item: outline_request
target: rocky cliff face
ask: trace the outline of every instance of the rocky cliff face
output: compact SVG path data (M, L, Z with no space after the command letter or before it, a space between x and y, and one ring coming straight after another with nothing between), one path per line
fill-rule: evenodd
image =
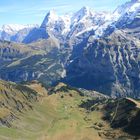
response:
M23 44L18 44L6 41L0 41L0 68L2 68L2 66L5 66L13 62L14 61L21 59L25 57L34 53L34 50L33 50L25 45Z
M113 96L134 96L139 97L140 71L140 54L139 56L140 48L140 41L131 36L126 36L125 32L121 31L115 31L110 37L94 40L94 41L89 39L89 41L83 51L81 55L73 60L70 60L71 62L67 69L67 76L66 81L74 86L82 87L90 89L94 89L101 92L108 94L108 93L112 95Z
M18 82L24 81L39 80L47 85L51 85L61 80L66 82L73 86L80 87L88 89L93 89L103 93L108 94L112 96L126 96L139 97L139 93L140 75L140 40L131 35L129 35L123 30L117 30L107 37L103 37L99 39L95 39L94 36L87 37L78 44L71 49L69 46L64 46L56 40L46 40L33 43L28 46L32 51L36 51L39 53L36 54L28 55L18 60L13 60L12 63L8 64L5 66L1 67L0 73L0 77L6 80L10 80ZM37 51L42 51L42 53L40 53ZM44 44L49 43L47 46Z
M64 64L63 64L65 60L66 55L65 52L60 51L56 49L54 49L50 52L43 54L35 54L30 56L30 55L25 58L17 60L18 61L13 61L9 64L2 66L0 70L0 77L5 80L8 80L16 82L21 82L25 81L25 82L34 80L38 80L45 84L46 86L51 85L52 85L57 82L62 78L65 77L66 73L65 71Z
M0 77L6 80L11 80L17 82L36 80L39 80L47 85L51 85L60 81L61 80L66 82L73 86L96 90L100 92L114 96L127 96L140 97L140 87L139 89L140 81L140 43L139 36L140 32L139 17L139 8L140 2L133 0L119 7L112 14L106 13L94 12L85 6L71 17L67 16L59 17L52 11L47 14L42 24L39 28L33 28L24 39L23 43L31 43L26 45L7 42L7 43L2 42L0 48ZM18 39L23 39L21 35Z

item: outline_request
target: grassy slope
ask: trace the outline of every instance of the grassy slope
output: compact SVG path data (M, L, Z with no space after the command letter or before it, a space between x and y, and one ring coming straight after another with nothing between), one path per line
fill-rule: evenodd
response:
M123 104L128 99L122 99L122 105L121 103L118 111L116 113L116 103L118 102L110 99L104 98L95 97L83 96L80 91L69 87L62 83L58 85L54 88L49 91L45 91L45 88L40 84L35 81L33 83L28 85L31 89L19 86L10 92L12 92L12 94L17 93L15 97L16 100L21 100L23 103L23 105L26 105L25 100L20 92L20 91L24 89L24 92L29 91L27 95L31 94L33 88L36 92L35 93L39 91L40 93L36 95L40 96L36 102L32 100L26 102L31 105L33 109L24 109L26 110L21 112L15 111L15 115L19 118L9 123L12 127L0 126L0 140L104 140L108 139L119 140L125 139L129 140L135 138L123 132L121 127L116 128L111 128L111 124L113 124L108 122L110 121L106 121L102 118L108 115L108 119L112 118L112 114L116 114L115 115L113 123L118 121L118 123L123 120L119 119L123 114L125 118L130 117L124 110L125 104ZM3 113L0 113L0 118L5 116L7 114L7 110L3 110L6 108L1 108ZM128 105L131 107L132 102L130 101ZM13 107L13 101L10 106ZM9 102L12 100L10 98ZM17 92L13 92L12 91L16 91ZM124 113L120 112L124 111Z
M69 90L67 93L62 91L57 91L57 94L53 94L49 96L43 97L40 101L33 105L34 109L23 113L20 115L18 120L14 121L12 125L13 127L14 128L0 127L0 139L5 140L11 139L18 140L66 140L64 139L71 140L92 140L92 138L99 140L101 139L98 135L98 131L97 131L90 127L93 122L97 122L100 121L101 113L96 111L87 116L90 118L87 120L85 119L87 115L84 109L79 108L78 105L80 104L84 97L79 96L78 92L73 90Z

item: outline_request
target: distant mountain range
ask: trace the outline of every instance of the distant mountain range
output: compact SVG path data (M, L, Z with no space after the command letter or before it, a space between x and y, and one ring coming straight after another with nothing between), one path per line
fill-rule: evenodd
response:
M55 84L60 81L65 82L73 86L89 89L93 89L102 93L113 96L130 96L138 98L140 97L140 35L140 0L132 0L119 7L112 13L106 12L96 12L87 7L82 8L71 16L70 15L58 16L53 10L48 13L40 26L36 25L4 25L0 32L1 33L0 54L0 77L3 79L18 82L38 80L48 86Z
M1 29L0 28L1 35L1 39L9 41L21 42L26 43L30 43L42 38L48 38L48 36L53 36L59 39L63 39L62 42L65 39L69 40L71 38L77 37L88 32L94 32L95 39L96 38L97 38L107 34L109 29L112 31L113 30L127 27L131 28L132 26L136 26L136 22L138 22L140 9L139 11L140 2L137 0L133 0L129 2L128 2L123 5L118 7L113 13L107 12L98 12L94 11L88 7L84 7L72 15L67 15L59 16L54 12L56 11L51 11L47 14L42 23L41 26L37 25L38 24L30 25L21 25L15 24L3 25Z
M53 11L49 11L40 26L36 24L32 25L17 25L13 24L5 25L0 29L0 140L17 140L21 139L32 140L89 140L97 139L102 140L108 139L113 140L140 140L140 52L140 0L132 0L120 6L113 13L105 12L96 12L87 7L83 7L77 12L72 15L59 16Z
M1 40L4 40L18 42L22 42L23 40L27 35L33 28L38 27L38 26L37 24L31 25L32 24L28 25L23 25L13 24L9 24L7 25L3 25L1 29L0 30L0 36Z

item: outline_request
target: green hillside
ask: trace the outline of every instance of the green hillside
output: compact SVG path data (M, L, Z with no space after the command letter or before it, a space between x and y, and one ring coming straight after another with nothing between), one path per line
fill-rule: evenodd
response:
M97 140L114 139L118 140L123 137L124 138L130 139L134 138L132 133L132 137L129 132L125 132L121 126L117 128L113 128L110 121L108 116L115 113L115 109L113 105L115 105L116 101L96 92L92 91L79 90L68 86L62 83L59 84L53 88L46 90L42 85L35 81L25 86L17 85L13 83L9 83L1 81L0 85L1 89L1 108L0 118L8 123L1 123L0 130L0 139L3 140L66 140L93 140ZM7 119L8 114L14 114L14 119ZM109 105L112 106L112 112L106 109ZM128 105L131 107L131 101ZM121 104L121 108L123 108L123 104ZM128 113L123 116L128 116ZM137 113L138 109L134 111ZM136 117L136 113L135 115L132 117ZM134 108L136 106L132 106ZM107 119L104 118L107 117Z

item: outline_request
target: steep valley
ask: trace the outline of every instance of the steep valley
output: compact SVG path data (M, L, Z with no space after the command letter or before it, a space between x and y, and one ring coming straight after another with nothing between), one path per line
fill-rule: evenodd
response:
M47 87L52 86L60 81L75 87L89 89L97 91L113 97L125 97L127 96L135 98L140 98L140 51L139 28L139 10L140 2L132 0L119 7L112 13L104 12L96 12L87 7L82 8L71 16L59 16L53 11L48 12L43 21L40 27L32 28L30 32L25 36L24 41L20 42L1 41L0 44L0 78L6 80L12 81L17 83L28 82L33 80L37 80L43 83ZM6 27L9 29L15 28L15 26Z
M0 113L0 117L3 122L0 128L0 140L12 140L10 139L18 140L60 140L64 139L73 140L82 140L86 139L91 140L95 139L99 140L112 139L120 140L118 139L128 139L139 138L139 128L137 126L135 130L138 134L136 137L133 133L133 124L136 123L137 124L139 108L135 104L139 102L128 99L112 99L108 97L94 91L90 91L80 90L70 87L62 83L60 83L54 87L48 90L44 88L42 84L40 84L36 81L29 83L24 86L17 85L13 83L8 83L4 81L1 81L1 94L4 90L7 92L3 92L4 100L1 97L1 107L4 113ZM116 123L121 123L123 117L130 121L129 125L125 124L123 126L118 125L114 129L113 125ZM10 119L8 120L5 114L8 111L4 111L8 108L9 113L15 115L14 119ZM126 106L124 106L123 102L127 102L127 106L131 109L122 114L120 108L123 111ZM116 102L120 102L119 108L120 109L116 110ZM14 90L14 103L12 100L13 92ZM125 131L124 128L128 128L129 131ZM121 112L122 117L119 117ZM133 116L128 115L133 113ZM27 95L29 98L27 101ZM5 101L3 105L2 103L3 101Z
M0 29L0 140L140 140L140 35L140 0L131 0L119 6L116 10L111 12L107 11L97 11L85 6L76 12L63 15L59 15L67 5L59 5L58 15L54 10L49 10L44 19L40 25L34 24L21 25L13 24L3 25ZM40 12L43 14L50 7L42 8L39 3L38 8L34 6L26 10L18 8L18 15L28 12L32 16L35 14L39 22ZM7 20L13 21L16 17L12 18L8 16ZM13 11L1 9L0 14L6 11ZM8 9L13 6L11 1ZM32 9L37 8L32 14ZM24 3L28 5L30 1ZM21 2L19 0L15 5ZM51 0L48 4L52 2ZM82 2L77 4L82 4Z

